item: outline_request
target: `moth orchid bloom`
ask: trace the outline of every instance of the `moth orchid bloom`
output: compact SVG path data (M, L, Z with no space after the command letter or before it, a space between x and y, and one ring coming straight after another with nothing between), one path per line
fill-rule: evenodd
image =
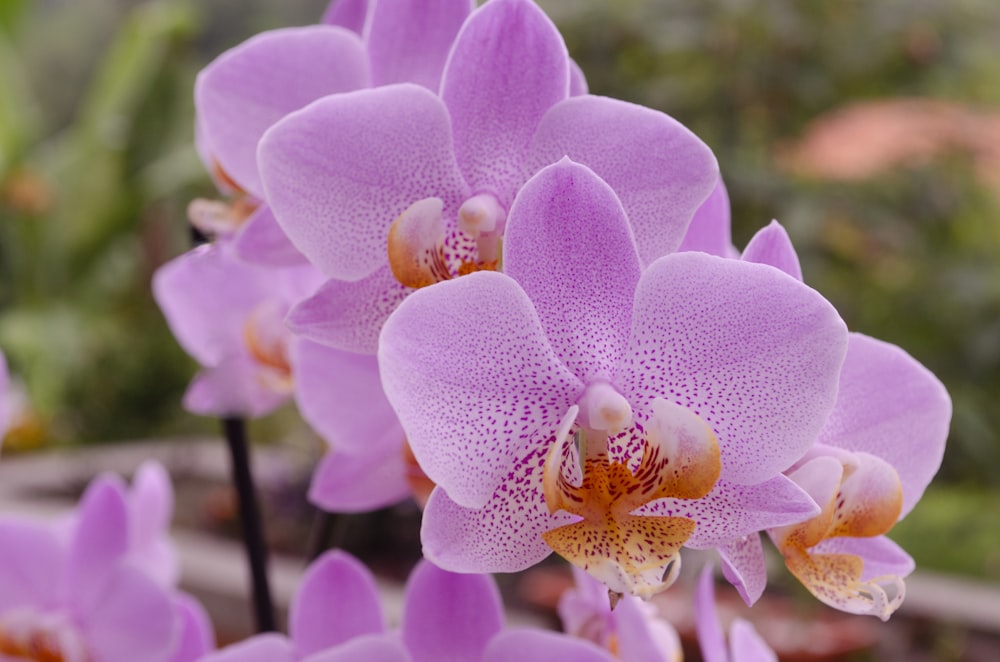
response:
M203 654L210 640L203 611L189 598L169 591L131 562L129 551L129 514L123 489L113 481L97 480L83 494L71 531L62 536L48 524L12 518L0 521L0 658L44 662L130 662L137 660L156 662L188 662Z
M503 655L518 654L532 660L580 659L606 662L612 659L586 643L548 632L539 637L528 631L504 631L503 605L493 580L489 576L449 574L423 560L413 571L406 586L400 630L388 630L375 580L365 566L344 552L331 551L318 558L308 569L289 609L289 635L263 634L205 657L203 662L348 662L356 660L378 660L382 662L435 662L439 660L485 661L490 662L513 659Z
M244 259L277 267L304 263L302 255L288 242L265 202L256 157L257 145L265 130L282 117L326 95L407 80L436 90L450 45L472 7L472 0L410 0L402 2L360 2L352 1L331 4L321 25L275 30L261 33L219 56L200 73L195 85L196 139L198 150L221 191L229 197L227 202L199 199L192 202L188 213L193 224L207 234L235 237L237 251Z
M591 167L617 190L632 222L644 264L678 247L692 216L716 185L718 170L712 151L686 128L662 113L620 101L588 95L575 96L573 68L560 34L541 10L530 0L491 0L471 14L456 39L444 70L439 95L414 85L394 85L327 97L281 120L266 133L259 147L260 173L270 206L290 239L331 281L290 315L294 331L333 347L374 354L381 325L399 302L417 288L479 270L499 269L507 216L517 191L532 174L566 155Z
M700 648L704 662L777 662L778 658L772 649L767 645L749 622L739 618L732 620L728 649L716 608L712 566L708 564L701 572L694 595L695 623Z
M572 567L576 587L563 593L558 606L558 611L565 632L574 636L591 641L610 652L615 658L625 662L680 662L683 658L683 652L677 632L669 623L657 615L655 607L632 596L623 596L615 608L611 609L608 600L607 587L583 571Z
M774 528L769 532L785 559L786 566L820 601L849 613L872 614L886 620L900 606L906 592L903 578L913 570L913 560L884 534L914 507L941 464L951 416L951 401L942 383L927 369L898 347L858 333L851 333L835 406L809 452L786 474L810 494L823 510L815 518L789 526ZM724 569L750 604L763 591L765 572L759 536L752 536L724 551ZM786 232L774 221L752 238L743 255L743 260L771 264L801 281L800 264Z
M424 512L422 535L425 556L440 566L457 572L518 571L539 562L553 550L605 583L612 592L648 597L669 585L677 572L681 545L707 549L766 528L800 521L819 512L810 497L780 473L804 454L832 408L847 333L836 311L814 291L773 268L691 252L663 256L644 270L625 212L611 188L586 167L566 160L542 170L521 190L508 218L505 273L477 273L415 292L399 307L383 329L379 358L383 384L422 468L437 485Z

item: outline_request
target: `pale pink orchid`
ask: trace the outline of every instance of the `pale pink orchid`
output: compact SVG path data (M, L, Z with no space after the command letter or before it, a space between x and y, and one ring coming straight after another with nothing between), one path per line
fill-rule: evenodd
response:
M501 662L517 659L557 662L570 659L581 662L613 662L613 658L590 643L556 633L531 630L505 629L503 607L497 587L489 576L448 573L423 560L414 570L406 585L401 626L397 632L387 629L376 582L365 566L344 552L331 551L318 558L308 569L289 609L289 635L262 634L207 656L202 662L350 662L361 660L376 662L437 662L449 660L468 662Z
M472 272L502 268L502 245L507 216L517 191L535 172L567 155L589 166L615 188L630 218L643 264L679 247L692 216L716 186L719 168L709 148L682 125L664 114L618 100L586 95L557 28L531 0L491 0L468 16L448 56L438 94L414 84L399 84L326 97L276 123L262 138L257 159L267 201L292 243L332 280L291 313L290 324L299 333L329 345L363 353L374 353L381 323L413 289Z
M49 524L11 517L0 519L0 659L72 662L191 662L211 648L211 629L203 609L192 599L163 586L134 563L130 547L130 517L126 494L120 482L104 478L93 481L83 496L69 531L62 532Z
M566 160L543 170L522 188L508 218L504 273L476 273L414 292L393 314L382 333L379 355L383 384L421 467L437 485L425 509L422 534L425 556L442 567L458 572L519 571L556 551L618 592L647 597L671 584L679 568L679 547L716 548L763 529L803 521L819 512L811 498L782 473L806 452L832 409L847 338L843 322L829 303L802 283L770 267L692 252L667 255L644 269L624 208L610 187L586 167Z
M905 594L904 578L915 566L907 553L884 535L900 519L912 510L941 464L949 427L952 403L943 385L933 374L899 347L858 333L851 333L834 408L811 448L786 474L818 502L823 512L808 521L784 527L773 527L769 532L791 572L822 602L847 612L875 615L885 620L900 606ZM762 594L766 580L763 552L758 534L721 548L724 573L750 605ZM803 279L797 256L785 230L774 221L755 235L743 253L742 260L771 265L799 280Z
M273 266L288 266L305 262L277 225L265 199L256 160L257 143L265 130L282 117L325 95L405 81L436 90L450 45L474 3L470 0L446 0L364 1L350 0L331 3L320 25L272 30L257 35L219 56L200 73L195 86L196 136L198 150L221 191L230 197L229 202L195 199L188 211L193 224L208 234L233 237L238 253L245 259Z
M695 622L700 648L704 662L777 662L778 658L774 652L760 636L749 622L739 618L732 620L728 648L716 608L714 592L713 570L711 565L707 565L700 574L694 596Z

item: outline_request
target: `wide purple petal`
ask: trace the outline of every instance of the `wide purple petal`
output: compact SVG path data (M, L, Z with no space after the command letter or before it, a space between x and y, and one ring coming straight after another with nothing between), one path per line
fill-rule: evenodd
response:
M770 224L760 230L751 238L742 255L744 261L766 264L777 268L800 281L803 281L801 269L797 254L786 231L777 221L772 220Z
M319 652L305 658L300 662L409 662L413 659L397 635L393 633L380 635L365 635L344 643L334 648Z
M221 55L199 74L195 87L195 105L207 147L224 172L247 192L260 197L263 190L258 173L256 155L258 141L269 127L284 116L325 95L367 87L370 80L365 49L358 36L343 28L320 25L307 27L282 29L261 33Z
M183 405L186 410L197 415L225 417L230 416L242 416L253 418L264 416L274 411L288 400L290 392L275 389L270 382L270 373L246 354L239 354L226 359L217 366L205 369L198 374L189 386L183 398Z
M458 163L473 190L492 192L507 206L526 174L524 169L530 140L544 113L554 104L568 96L570 79L568 53L559 32L544 13L531 0L494 0L479 8L466 22L459 35L446 65L441 87L441 96L451 115Z
M736 539L717 548L722 562L722 570L725 577L736 589L746 604L751 607L762 595L766 585L766 563L759 533L752 533L745 537Z
M254 264L275 268L303 265L308 260L294 246L279 225L267 205L261 205L245 223L234 239L235 252L241 259Z
M75 615L84 631L93 659L111 662L142 660L146 662L164 662L169 659L180 636L182 624L169 593L140 571L127 565L119 565L105 583L100 599L89 604L84 609L77 601L78 609Z
M254 636L241 642L232 645L203 657L199 662L298 662L299 659L289 639L283 635L275 633L267 633Z
M445 212L453 217L468 191L455 162L448 112L438 97L421 87L409 83L327 97L282 120L265 134L259 149L261 175L272 211L293 244L330 278L358 281L386 264L387 231L396 217L417 201L436 196L444 201Z
M491 641L482 658L483 662L509 662L513 660L530 660L534 662L565 662L569 660L576 662L615 662L616 658L606 651L587 641L559 633L534 629L511 629L501 633Z
M715 591L712 566L709 564L704 567L699 576L694 596L695 624L700 649L704 662L730 662L723 630L720 624L716 608Z
M549 341L563 362L584 382L600 379L609 381L624 349L630 328L631 306L641 267L633 236L621 204L609 186L586 167L565 159L541 171L524 185L510 211L504 245L504 272L518 282L534 305Z
M245 325L250 314L273 289L274 272L240 263L226 246L204 245L170 261L157 270L153 279L153 294L179 344L203 366L212 366L239 351L243 343Z
M437 93L445 63L459 29L475 6L474 0L380 0L373 5L365 37L370 59L373 85L378 86L402 82L413 82Z
M412 494L408 480L408 467L403 457L402 442L403 438L401 427L395 445L379 442L371 449L356 453L341 452L335 449L328 451L314 471L308 494L309 502L329 512L367 512L400 502Z
M106 586L128 550L129 530L128 514L124 486L120 478L110 474L104 474L92 481L81 498L71 536L69 550L66 591L73 604L86 611L95 607L104 597Z
M660 112L615 99L587 95L568 99L551 108L543 119L533 140L530 164L533 170L565 157L586 165L609 184L619 197L633 228L640 256L646 264L678 248L695 213L713 190L719 178L716 160L710 149L688 129L672 118Z
M386 264L362 280L354 281L328 280L310 297L300 302L289 314L287 322L293 332L321 344L356 353L373 354L377 351L379 334L385 321L405 297L414 290L400 284L394 277L390 268Z
M202 605L191 596L184 594L177 594L174 598L174 606L181 623L181 631L178 642L171 657L169 662L195 662L214 649L215 645L213 629L210 618Z
M348 553L337 550L328 552L312 563L304 576L299 590L292 602L289 613L289 631L299 657L337 645L361 635L383 633L385 628L378 590L373 577L366 567Z
M574 60L570 58L570 81L569 96L578 96L588 94L588 84L584 73L578 63Z
M664 256L645 271L637 287L630 345L616 381L634 406L649 406L655 397L666 398L690 409L714 428L722 454L722 478L747 485L760 482L789 467L812 444L832 408L847 341L846 327L833 307L816 292L773 268L691 252Z
M359 35L363 32L369 5L369 0L332 0L325 10L320 22L324 24L342 26Z
M942 459L951 416L951 401L944 386L933 374L899 347L852 332L840 380L840 390L835 407L819 437L819 442L850 450L867 452L886 460L896 469L903 487L903 516L912 509L939 468Z
M713 191L697 210L693 217L678 251L699 251L722 257L733 257L736 252L732 242L730 204L729 197L724 182L720 177Z
M33 522L8 519L0 522L0 587L0 614L9 609L21 606L43 608L55 606L65 555L56 536L45 526Z
M756 485L742 485L720 480L707 496L696 500L662 499L651 502L636 510L635 514L686 517L694 520L698 525L686 545L697 550L717 547L764 529L800 522L819 514L820 510L810 496L790 479L780 474L770 480Z
M862 557L864 565L861 581L867 582L875 578L887 575L906 577L915 570L915 562L909 554L887 536L876 536L871 538L833 538L825 540L809 550L812 553L848 554Z
M565 367L550 347L530 300L512 279L496 272L479 272L419 290L406 299L384 326L378 357L385 393L398 414L418 462L430 479L447 490L450 497L467 508L483 506L517 461L534 444L548 439L584 387Z
M439 660L480 660L490 640L504 627L503 607L498 589L491 576L478 574L458 574L444 571L425 560L416 567L408 580L401 628L403 641L416 662L435 662Z

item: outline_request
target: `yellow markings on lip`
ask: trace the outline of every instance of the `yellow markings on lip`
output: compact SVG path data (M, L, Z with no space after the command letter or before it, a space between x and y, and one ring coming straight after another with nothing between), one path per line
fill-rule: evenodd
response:
M437 198L427 198L412 204L393 221L388 234L387 247L389 264L393 274L400 283L407 287L420 288L452 278L446 262L444 248L445 235L442 217L443 201Z

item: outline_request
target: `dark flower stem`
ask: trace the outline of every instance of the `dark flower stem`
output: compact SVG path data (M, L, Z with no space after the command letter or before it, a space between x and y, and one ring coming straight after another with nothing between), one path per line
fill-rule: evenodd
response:
M267 551L264 540L263 529L250 467L250 458L244 418L228 417L222 419L224 433L229 448L232 461L233 480L237 491L239 506L239 514L244 542L251 571L253 603L258 633L277 630L267 571Z

